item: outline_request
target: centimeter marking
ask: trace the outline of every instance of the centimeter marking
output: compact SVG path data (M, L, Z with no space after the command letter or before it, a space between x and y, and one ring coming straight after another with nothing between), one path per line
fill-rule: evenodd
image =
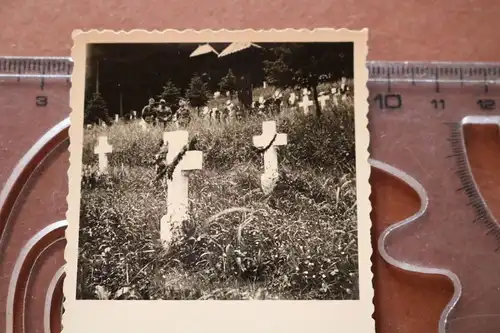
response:
M448 62L400 62L378 61L367 61L367 67L369 74L369 83L386 84L390 93L393 83L407 83L412 85L421 84L435 84L436 93L440 91L440 86L444 84L458 84L462 86L466 84L472 84L483 85L485 92L488 92L488 85L495 85L500 84L500 63ZM74 62L68 57L0 57L0 79L22 79L31 78L48 79L53 78L70 80Z
M442 85L451 84L461 87L475 85L482 85L486 94L489 89L489 85L500 85L500 63L430 62L403 62L369 61L367 65L369 76L369 82L378 85L386 85L389 94L378 94L374 100L379 104L381 109L399 109L402 105L402 95L392 93L393 83L404 83L412 86L421 85L434 85L436 93L439 93ZM65 79L69 84L73 67L73 60L68 57L0 57L0 79L14 79L18 81L27 78L39 79L41 89L43 90L45 78ZM452 126L454 130L451 135L451 140L453 144L451 157L460 155L457 161L458 173L462 181L463 186L460 190L464 190L469 197L470 204L476 211L476 221L482 221L489 229L488 233L494 233L495 237L500 240L500 229L493 228L497 224L490 216L465 166L466 157L462 146L458 147L461 143L458 123ZM495 110L495 100L481 100L476 101L482 110ZM48 103L48 96L36 96L36 106L45 107ZM435 108L445 108L445 100L431 100Z

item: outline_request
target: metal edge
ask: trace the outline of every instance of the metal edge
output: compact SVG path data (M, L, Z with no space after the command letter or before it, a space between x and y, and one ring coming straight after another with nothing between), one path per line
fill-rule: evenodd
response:
M68 139L68 135L64 135L61 139L60 136L70 127L70 119L66 118L48 131L35 143L21 159L15 167L5 184L0 194L0 216L5 215L5 220L0 225L0 244L2 243L6 230L9 224L9 219L11 212L15 205L26 184L31 178L33 174L40 164L42 164L47 157L64 142ZM45 149L51 149L45 155L41 156Z
M33 236L25 245L22 249L17 259L10 279L6 305L6 333L13 333L15 304L16 300L17 284L24 266L34 247L40 243L43 239L59 229L67 227L67 220L63 220L51 224L46 227ZM30 272L33 266L33 265L41 254L55 242L51 242L50 244L42 249L31 265ZM64 240L64 237L60 237L56 241Z
M57 270L52 279L47 290L46 294L44 310L44 333L52 333L51 324L51 316L53 308L52 307L54 294L57 287L63 278L65 271L65 264Z
M26 278L26 285L23 296L22 301L22 310L21 314L23 326L23 332L25 332L26 324L25 326L26 320L26 301L28 294L28 287L30 283L33 274L33 270L42 255L50 248L54 245L60 242L65 240L64 236L58 238L51 242L40 251L37 255L33 261L29 270L28 275ZM45 317L46 312L45 310L43 316ZM15 303L13 308L15 311ZM18 280L20 277L18 274ZM9 294L11 291L9 289ZM46 291L47 296L48 291ZM24 258L25 260L28 258ZM57 231L57 229L54 230ZM45 318L44 319L45 324Z
M417 180L406 173L386 163L370 158L369 161L370 165L404 182L414 190L420 198L421 204L420 208L417 213L405 219L386 228L379 237L377 246L380 255L388 264L406 271L432 275L440 275L448 277L452 283L454 288L454 292L452 297L441 313L438 328L439 333L446 333L446 326L449 315L460 299L462 292L462 286L457 275L448 269L442 269L415 265L398 260L389 255L385 247L386 241L390 234L397 229L409 224L415 222L426 213L428 206L429 199L426 190Z

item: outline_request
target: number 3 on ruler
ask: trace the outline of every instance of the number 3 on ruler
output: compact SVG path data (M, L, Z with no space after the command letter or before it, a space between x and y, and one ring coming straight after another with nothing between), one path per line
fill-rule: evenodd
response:
M378 103L380 109L398 109L402 107L402 99L401 95L397 94L379 94L375 96L374 101Z
M37 96L36 99L36 105L39 107L44 107L48 105L48 97L46 96Z

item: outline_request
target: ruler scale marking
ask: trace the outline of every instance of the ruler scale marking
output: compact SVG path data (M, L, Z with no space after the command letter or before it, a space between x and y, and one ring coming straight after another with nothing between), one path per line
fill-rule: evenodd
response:
M472 115L480 117L499 115L496 105L500 99L500 63L390 62L377 61L367 63L369 78L370 127L372 139L372 158L388 164L411 175L428 191L429 201L428 213L403 228L396 228L385 236L384 250L397 261L421 267L443 267L451 270L459 276L463 285L463 305L445 319L448 333L466 333L452 319L476 313L499 313L499 318L478 322L475 327L486 333L493 333L492 327L500 327L500 291L500 282L492 280L491 274L500 268L500 226L488 207L475 180L469 161L466 141L464 137L464 117ZM58 94L68 94L73 64L71 59L62 57L0 57L0 83L3 89L0 94L8 94L31 80L40 83L30 91L38 97L37 91L47 97L57 97L66 102L69 98ZM475 275L473 285L470 268L474 259L482 261L484 273ZM56 82L61 81L65 88L52 93L53 85L47 83L52 80ZM433 248L440 249L443 254L430 255ZM495 125L494 118L477 124L489 123ZM480 294L487 287L491 288L492 292ZM392 104L396 95L401 103ZM383 96L378 102L374 102L375 96ZM65 110L67 116L70 108L61 105ZM438 183L442 183L443 189L437 190ZM482 250L483 256L473 254ZM482 300L481 304L475 301L479 296ZM444 166L434 169L435 164ZM42 117L38 112L33 117ZM477 246L468 248L464 244ZM431 229L424 232L424 226ZM432 229L438 236L432 236Z

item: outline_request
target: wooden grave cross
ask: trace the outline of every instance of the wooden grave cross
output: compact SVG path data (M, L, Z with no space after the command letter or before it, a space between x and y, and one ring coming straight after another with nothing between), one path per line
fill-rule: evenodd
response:
M268 149L264 153L264 172L261 176L261 188L266 195L270 194L276 185L279 177L278 169L277 146L287 145L287 134L277 133L275 121L266 121L262 123L262 134L258 136L253 136L253 143L255 147L260 148L268 147L276 134L276 137L274 141Z
M320 103L321 107L321 108L325 108L326 104L326 101L330 99L330 97L326 94L319 96L318 99Z
M187 151L180 162L175 168L172 174L172 180L168 179L167 184L168 188L167 193L167 214L161 218L160 227L160 238L168 245L172 238L173 228L178 227L184 221L189 219L189 201L188 192L189 178L184 173L185 171L202 169L203 155L203 151ZM168 152L166 158L167 165L170 165L180 152L188 143L189 134L188 131L179 131L165 132L163 136L164 143L168 145Z
M303 108L304 112L305 115L309 114L309 107L313 105L313 101L309 99L308 95L306 94L304 95L303 96L302 100L299 104L300 107Z
M98 161L99 170L102 174L107 172L108 165L108 161L107 154L111 153L112 151L112 146L108 144L107 136L99 136L98 139L98 144L94 149L94 153L98 155Z

